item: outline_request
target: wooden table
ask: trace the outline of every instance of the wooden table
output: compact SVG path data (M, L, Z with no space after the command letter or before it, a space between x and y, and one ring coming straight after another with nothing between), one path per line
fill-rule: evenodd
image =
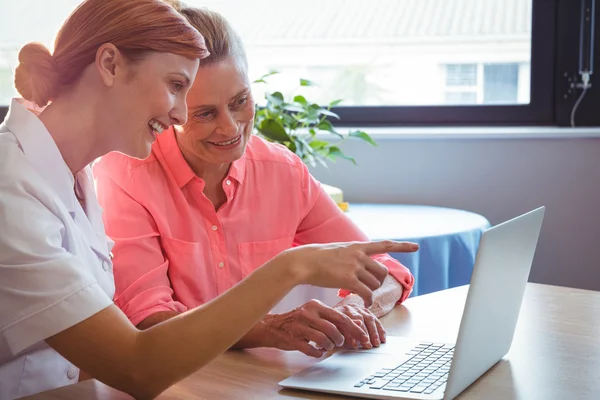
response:
M507 356L460 395L460 399L508 400L513 399L539 400L566 399L600 399L600 292L589 291L530 283L527 287L524 302L511 351ZM161 399L267 399L275 398L319 399L343 397L280 388L276 383L316 361L297 352L285 352L273 349L255 349L246 351L230 351L215 360L202 370L172 387L161 395ZM454 341L457 333L467 290L464 286L409 299L403 307L396 307L383 321L389 334L411 336L426 340ZM130 397L92 380L32 396L27 399L67 399L124 400Z

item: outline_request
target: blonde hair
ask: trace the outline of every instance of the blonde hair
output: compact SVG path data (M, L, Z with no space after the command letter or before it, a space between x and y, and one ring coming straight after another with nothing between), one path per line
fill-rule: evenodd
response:
M185 17L188 21L204 38L207 49L210 54L207 58L203 59L200 67L220 62L227 59L232 58L242 64L242 66L247 70L247 59L242 40L239 36L232 28L228 21L219 13L203 8L198 8L190 7L178 0L165 0L170 4Z
M154 51L177 54L192 59L202 59L209 55L202 35L195 29L171 6L160 0L84 0L64 22L56 38L53 54L41 43L27 43L19 52L19 63L15 72L15 86L22 97L42 107L59 95L62 90L77 81L86 67L94 62L97 50L102 44L111 43L127 58L132 61L139 61L148 52Z

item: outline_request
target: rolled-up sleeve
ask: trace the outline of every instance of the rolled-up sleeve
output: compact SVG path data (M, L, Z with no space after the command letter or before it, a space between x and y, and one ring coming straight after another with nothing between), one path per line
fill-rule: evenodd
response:
M15 177L0 175L0 364L3 357L14 355L33 345L61 332L86 319L112 304L112 300L103 290L80 258L66 251L62 246L65 234L65 226L56 213L37 197L39 182L15 181Z
M103 218L107 235L115 242L114 249L113 267L115 282L115 303L127 316L133 324L137 325L149 316L162 311L185 312L187 307L173 298L173 290L168 276L169 262L163 254L158 229L153 218L146 208L137 201L121 186L111 179L104 167L102 162L94 166L98 200L104 210Z
M356 241L365 241L370 240L340 209L324 190L321 185L309 172L305 166L301 165L299 167L303 189L303 199L307 207L307 212L300 224L295 237L295 244L326 243ZM409 270L397 260L386 254L371 257L380 262L388 268L389 272L404 288L399 303L403 302L410 294L414 285L414 278ZM342 298L351 293L346 290L340 290L339 294Z

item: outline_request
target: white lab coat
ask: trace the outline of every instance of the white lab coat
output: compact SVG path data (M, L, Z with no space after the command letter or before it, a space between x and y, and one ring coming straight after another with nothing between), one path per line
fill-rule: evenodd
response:
M77 178L83 189L86 201L86 211L82 208L74 193L74 179L50 134L36 115L27 108L23 100L13 99L7 118L0 126L0 400L13 399L77 382L79 370L47 345L44 340L86 319L112 304L114 285L110 255L112 243L106 237L101 217L101 209L97 202L89 167L79 173Z

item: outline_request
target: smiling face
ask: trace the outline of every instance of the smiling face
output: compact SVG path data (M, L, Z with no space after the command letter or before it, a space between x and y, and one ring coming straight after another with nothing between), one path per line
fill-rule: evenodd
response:
M116 130L119 134L113 139L118 143L114 146L118 151L136 158L146 158L150 153L152 144L156 138L157 134L171 125L185 124L187 117L186 96L195 77L199 62L185 57L169 53L152 52L145 56L141 61L131 64L126 74L122 74L108 100L108 116L119 126Z
M228 164L242 157L252 133L254 114L254 102L252 96L245 66L242 62L237 62L232 57L223 61L200 67L187 99L188 111L188 121L177 133L179 146L186 159L191 163Z

